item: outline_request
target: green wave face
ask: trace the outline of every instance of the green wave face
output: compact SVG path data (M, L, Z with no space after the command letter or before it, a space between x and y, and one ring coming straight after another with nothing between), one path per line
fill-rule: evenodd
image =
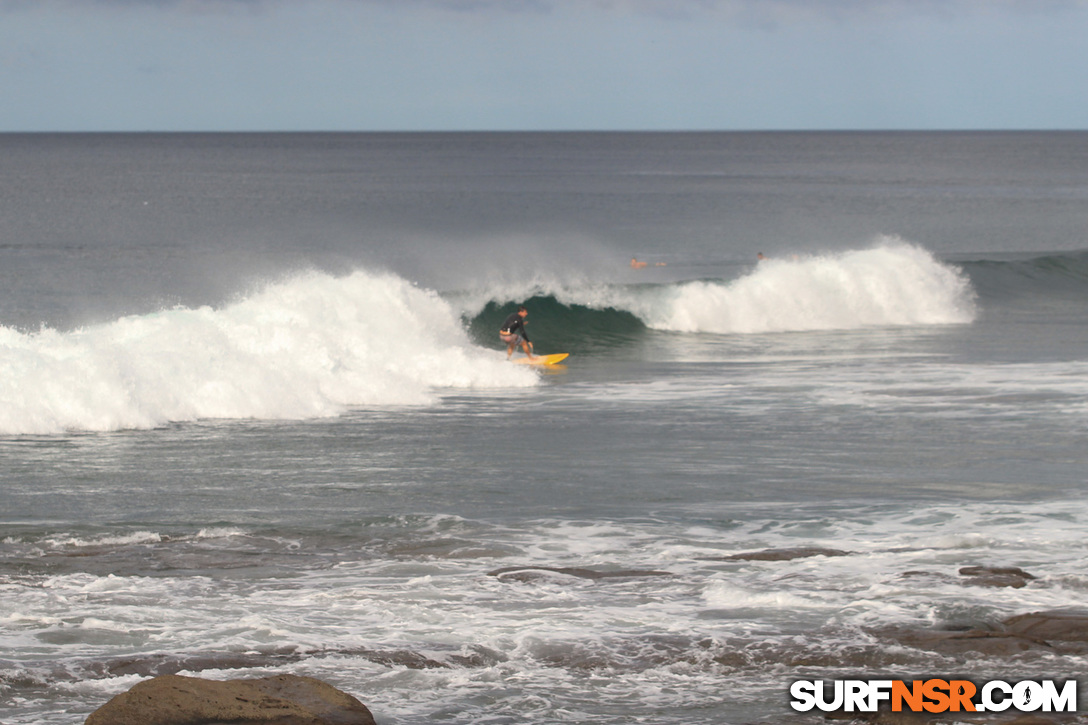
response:
M542 352L568 352L576 350L581 354L620 347L633 343L646 334L648 329L633 313L613 308L595 309L579 304L562 304L552 295L533 297L522 302L530 312L527 326L530 337ZM491 347L498 345L498 331L506 316L517 309L517 304L489 302L481 312L468 321L468 329L473 340L479 344Z
M1053 307L1066 313L1083 312L1088 304L1088 250L1012 259L994 260L986 259L960 263L985 306L1021 306L1025 305Z
M1072 252L1020 258L944 262L918 247L894 245L831 255L767 262L732 279L708 279L627 285L543 287L528 299L516 301L501 293L463 319L474 343L490 348L502 347L496 336L502 321L522 303L530 310L528 330L539 352L567 352L580 355L638 347L661 334L737 335L972 323L979 309L1016 311L1041 308L1063 315L1088 314L1088 252Z

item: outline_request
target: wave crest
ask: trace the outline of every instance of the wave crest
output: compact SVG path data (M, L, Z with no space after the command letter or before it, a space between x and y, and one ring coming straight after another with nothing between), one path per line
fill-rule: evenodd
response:
M632 324L661 331L728 334L855 329L884 326L962 324L974 321L976 314L976 295L967 276L960 269L940 261L925 249L889 238L873 248L825 255L766 260L748 273L734 280L704 280L652 285L571 284L532 289L534 306L543 308L538 324L552 327L551 338L578 339L578 327L592 330L591 339L607 338L609 330L627 338L634 333ZM504 297L499 296L473 320L474 330L493 327Z
M69 332L45 329L32 335L0 327L0 432L11 434L49 434L72 430L100 431L161 426L167 423L203 419L299 419L337 415L350 406L428 404L439 388L533 386L538 378L529 371L505 364L501 354L471 344L455 311L433 291L422 289L395 275L358 272L339 278L313 271L268 287L225 308L181 308L119 319L110 323Z
M740 333L842 329L896 325L954 324L971 322L976 315L975 296L966 277L958 269L940 262L920 247L899 243L888 243L872 249L796 259L763 261L753 273L729 283L691 281L672 290L662 304L644 318L648 326L658 329L689 332Z

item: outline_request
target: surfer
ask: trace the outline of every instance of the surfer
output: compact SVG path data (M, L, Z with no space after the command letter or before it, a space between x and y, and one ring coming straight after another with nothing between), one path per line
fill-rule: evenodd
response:
M630 268L637 269L645 268L648 264L645 262L639 261L636 257L632 257L630 264Z
M510 358L519 341L525 353L529 358L533 360L532 344L526 331L525 324L525 319L528 315L527 309L523 306L519 306L517 311L508 316L500 329L500 339L507 344L507 358Z

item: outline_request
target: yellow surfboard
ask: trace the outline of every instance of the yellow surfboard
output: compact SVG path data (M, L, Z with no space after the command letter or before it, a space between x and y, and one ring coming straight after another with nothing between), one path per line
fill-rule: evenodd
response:
M540 355L536 355L532 358L525 357L521 357L511 360L516 364L539 365L554 365L567 358L570 353L555 353L557 354Z

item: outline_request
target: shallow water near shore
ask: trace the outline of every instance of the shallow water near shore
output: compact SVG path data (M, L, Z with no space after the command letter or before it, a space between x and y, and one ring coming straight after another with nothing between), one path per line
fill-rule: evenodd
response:
M732 134L264 135L0 136L8 169L0 178L0 488L0 718L6 725L74 723L144 677L171 672L218 678L289 672L319 677L363 700L381 723L665 722L694 723L822 722L789 709L789 683L801 678L967 676L974 680L1076 677L1084 658L1034 651L1012 659L927 652L881 638L887 628L984 629L1022 612L1081 606L1084 595L1088 397L1088 252L1083 134ZM513 305L524 303L537 351L572 353L563 366L545 372L507 364L494 330ZM1017 566L1036 577L1020 588L980 586L958 571L967 566ZM796 558L730 558L766 550L807 550Z

